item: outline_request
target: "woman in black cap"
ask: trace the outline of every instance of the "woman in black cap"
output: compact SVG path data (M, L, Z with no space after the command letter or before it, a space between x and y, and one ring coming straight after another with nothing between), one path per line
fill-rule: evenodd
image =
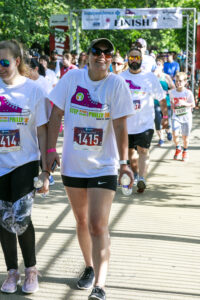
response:
M60 164L60 160L55 148L61 119L64 114L64 125L65 129L61 171L62 179L76 219L78 239L86 265L85 269L77 284L79 289L88 289L95 285L88 299L95 299L106 300L104 289L110 253L110 241L108 227L109 214L117 186L117 179L118 169L120 163L119 181L125 172L131 179L130 188L133 183L132 173L127 165L128 153L128 138L126 126L126 119L128 115L132 115L133 110L130 92L124 80L115 74L108 72L114 49L113 44L107 39L103 38L92 41L88 51L88 70L71 70L61 79L49 96L54 105L49 125L49 130L47 156L49 170L55 160Z

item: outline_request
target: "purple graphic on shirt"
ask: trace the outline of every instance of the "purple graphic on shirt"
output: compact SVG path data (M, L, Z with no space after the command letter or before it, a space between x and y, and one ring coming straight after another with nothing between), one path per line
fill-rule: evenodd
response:
M103 104L92 99L88 90L79 86L78 85L75 94L72 96L71 101L71 106L73 107L80 108L82 107L86 109L87 108L89 108L91 110L105 110L109 107L107 106L109 105Z
M142 88L140 86L136 86L131 80L125 80L128 84L130 89L136 90L140 90Z
M0 115L5 116L10 115L8 116L25 115L29 115L30 111L29 110L20 108L19 106L12 103L7 100L4 96L0 96Z

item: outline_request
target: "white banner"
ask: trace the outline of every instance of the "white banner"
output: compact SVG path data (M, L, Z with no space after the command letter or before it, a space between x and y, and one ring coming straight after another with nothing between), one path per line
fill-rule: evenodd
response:
M65 15L61 14L59 15L51 15L50 18L50 25L51 27L56 26L66 26L70 25L68 23L68 15Z
M95 30L102 29L106 30L113 29L138 29L136 30L145 29L154 29L177 28L182 28L182 12L180 8L164 8L142 9L87 9L82 10L82 29L87 30Z

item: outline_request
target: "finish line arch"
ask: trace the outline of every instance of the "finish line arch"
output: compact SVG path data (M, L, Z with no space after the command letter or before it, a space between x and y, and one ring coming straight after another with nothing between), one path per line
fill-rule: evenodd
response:
M196 46L195 48L196 38L196 8L153 8L149 9L145 8L141 9L123 9L125 12L125 16L119 16L118 19L124 20L124 26L111 28L105 22L110 23L106 21L108 21L114 13L119 15L122 9L114 8L115 9L97 9L89 10L91 9L79 10L74 9L70 11L69 19L70 41L70 50L74 50L74 43L73 32L76 31L76 49L79 54L79 38L80 24L83 28L83 14L89 12L87 14L89 23L92 22L92 28L88 28L84 27L83 30L97 30L101 29L105 30L110 29L128 30L163 29L167 29L182 28L182 24L178 16L182 15L183 20L186 21L186 72L190 71L191 89L194 94L195 82L195 54ZM136 26L139 19L139 14L143 13L143 20L142 26ZM107 12L109 17L102 23L102 16L106 17ZM148 12L151 17L149 17L149 24L147 16ZM102 24L107 26L101 28ZM148 24L152 26L146 26ZM176 20L178 24L175 22Z

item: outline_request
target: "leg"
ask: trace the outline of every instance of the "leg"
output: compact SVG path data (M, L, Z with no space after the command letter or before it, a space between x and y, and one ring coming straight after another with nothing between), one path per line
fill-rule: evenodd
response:
M67 193L76 221L77 230L77 234L79 243L85 262L86 266L93 266L92 255L91 237L90 236L88 226L88 206L87 193L87 189L85 188L78 188L66 187L65 185L65 189Z
M89 215L89 228L92 240L92 254L94 266L95 274L95 286L104 287L107 273L108 266L110 255L110 240L108 228L108 224L111 206L115 193L114 191L106 189L90 188L88 189Z
M22 235L18 236L18 239L22 253L24 261L25 267L27 268L32 267L36 265L35 244L35 233L33 225L31 221L28 227L24 233Z
M149 149L140 147L141 146L137 146L137 148L139 156L139 176L142 177L146 177L148 169L149 163Z
M133 148L129 148L129 159L131 168L134 173L138 173L138 156L137 151Z
M7 268L8 272L11 269L18 269L17 254L17 241L16 234L10 232L5 229L1 226L0 227L0 239L2 248L4 255Z
M186 149L188 148L189 144L189 136L186 136L182 135L183 143L183 148Z

